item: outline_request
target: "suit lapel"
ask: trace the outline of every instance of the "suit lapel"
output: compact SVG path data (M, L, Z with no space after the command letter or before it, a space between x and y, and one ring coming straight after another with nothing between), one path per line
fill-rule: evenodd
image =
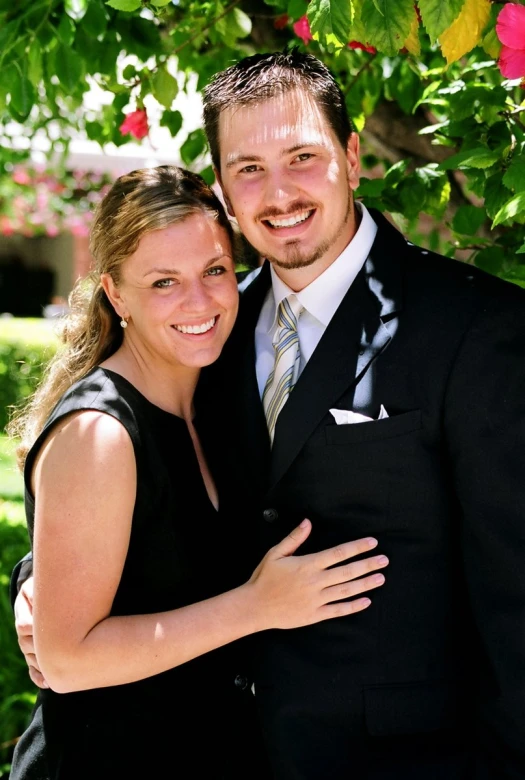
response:
M397 257L406 247L404 238L377 212L372 213L378 225L378 232L369 257L333 317L278 418L270 466L270 488L278 482L301 450L308 438L340 396L356 384L354 408L365 407L371 396L371 385L365 379L372 363L390 342L397 322L396 314L402 309L402 281Z
M269 263L265 263L259 274L242 295L239 316L235 329L236 331L232 346L235 363L235 372L239 371L239 393L238 406L240 426L241 457L245 458L250 470L250 482L258 484L261 491L265 489L269 471L271 454L269 437L263 408L259 393L256 372L256 360L254 332L263 303L271 283Z

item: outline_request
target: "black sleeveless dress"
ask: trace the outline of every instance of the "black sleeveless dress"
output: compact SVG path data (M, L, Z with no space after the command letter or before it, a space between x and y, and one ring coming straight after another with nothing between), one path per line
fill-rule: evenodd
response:
M242 669L238 645L231 644L160 674L135 683L67 694L41 690L31 724L16 746L10 780L133 780L140 778L214 778L225 780L267 778L266 762L260 742L253 698ZM137 490L128 555L112 608L111 615L145 614L174 609L210 597L238 584L237 564L232 555L234 530L209 501L185 421L154 406L121 376L98 366L67 391L52 413L40 437L30 451L26 465L26 513L31 539L33 534L34 503L27 486L34 460L51 426L73 411L95 409L114 416L126 429L133 443L137 466Z

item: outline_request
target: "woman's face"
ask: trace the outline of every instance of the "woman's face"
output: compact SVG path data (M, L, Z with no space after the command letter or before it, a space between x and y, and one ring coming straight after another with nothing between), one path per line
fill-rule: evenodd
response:
M146 360L160 360L175 365L197 368L209 365L217 359L233 326L238 308L238 293L231 245L227 232L210 216L200 213L192 215L180 222L147 234L140 240L137 250L124 263L121 270L121 280L117 289L108 275L104 275L103 283L119 315L129 318L125 339Z

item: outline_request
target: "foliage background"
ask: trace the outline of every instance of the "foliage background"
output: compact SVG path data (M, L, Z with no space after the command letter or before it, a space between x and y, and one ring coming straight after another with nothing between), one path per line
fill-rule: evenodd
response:
M71 139L81 133L107 149L127 143L131 136L119 130L125 119L142 110L176 135L181 133L182 117L172 104L179 91L202 88L213 74L244 55L296 43L322 58L337 75L365 147L364 164L371 181L364 180L358 194L369 204L388 211L412 238L518 283L525 284L525 225L524 94L520 80L503 79L497 65L501 47L496 32L496 21L506 3L477 0L310 0L166 0L0 0L0 65L3 75L0 86L0 173L9 176L17 162L28 155L35 138L46 138L50 153L65 154ZM181 140L181 161L213 180L203 132L197 129ZM98 110L82 110L83 96L94 83L104 90L109 101Z

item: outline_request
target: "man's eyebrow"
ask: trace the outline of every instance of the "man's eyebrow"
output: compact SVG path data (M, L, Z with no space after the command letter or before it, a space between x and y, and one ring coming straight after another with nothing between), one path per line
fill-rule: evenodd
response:
M239 155L230 159L226 164L226 168L230 168L238 164L243 163L263 162L265 158L255 155ZM301 150L307 147L323 147L323 144L316 141L304 141L295 145L284 149L280 153L280 157L283 157Z
M154 273L169 276L175 276L180 275L181 272L179 270L172 268L166 268L154 267L146 272L143 276L144 278ZM220 254L209 259L204 266L204 270L205 270L220 260L225 257L230 257L230 255Z

